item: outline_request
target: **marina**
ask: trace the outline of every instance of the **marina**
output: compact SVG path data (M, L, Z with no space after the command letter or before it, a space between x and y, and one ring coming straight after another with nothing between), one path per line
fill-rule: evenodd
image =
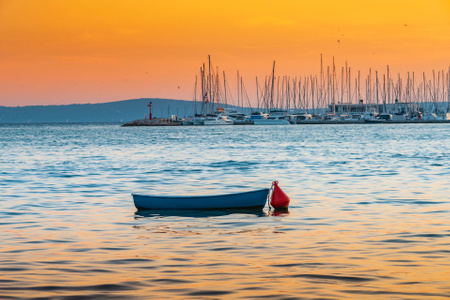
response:
M218 67L214 67L208 55L208 65L204 63L200 69L200 75L196 77L193 100L192 115L181 118L177 115L172 115L170 120L162 121L151 121L152 111L142 120L126 123L125 126L151 126L190 125L270 125L315 124L400 123L450 123L450 70L433 71L429 79L424 71L419 77L413 72L407 72L405 79L399 74L393 75L388 64L385 73L369 70L366 78L362 78L361 71L356 71L356 78L352 78L352 69L347 62L338 73L333 56L332 65L324 68L322 54L320 60L320 75L313 75L302 77L276 76L274 60L271 74L261 84L256 76L256 97L249 97L243 79L237 70L237 103L235 103L225 72L220 73ZM197 101L197 88L202 99Z

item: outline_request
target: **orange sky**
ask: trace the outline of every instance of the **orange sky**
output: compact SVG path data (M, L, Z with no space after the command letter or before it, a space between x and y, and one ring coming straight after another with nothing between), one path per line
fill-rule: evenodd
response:
M324 55L324 63L330 64L334 55L338 67L348 61L351 67L365 72L369 67L384 71L388 63L393 72L447 70L450 65L450 0L440 1L383 0L375 1L282 1L213 1L191 0L187 1L133 0L126 1L74 0L0 0L0 105L10 106L44 104L94 103L145 97L156 97L192 100L195 76L210 53L213 64L226 71L230 87L235 90L236 70L240 71L251 97L255 98L255 76L269 75L275 59L277 75L302 76L319 73L320 53Z

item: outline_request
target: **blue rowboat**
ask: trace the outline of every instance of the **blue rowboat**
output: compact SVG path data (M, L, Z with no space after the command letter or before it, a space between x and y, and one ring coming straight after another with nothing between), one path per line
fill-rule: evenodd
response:
M259 190L232 194L220 195L198 196L157 196L132 194L135 205L137 209L150 210L200 210L223 209L246 208L263 208L266 203L268 194L270 189L263 189Z

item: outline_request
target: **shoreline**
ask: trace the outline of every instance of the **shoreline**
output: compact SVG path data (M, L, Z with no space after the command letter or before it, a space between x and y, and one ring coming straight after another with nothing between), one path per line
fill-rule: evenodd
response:
M388 120L384 121L374 120L343 121L334 120L332 121L325 121L303 121L295 123L291 123L290 125L337 125L360 124L435 124L450 123L450 120ZM120 125L123 127L158 126L205 126L203 125L184 125L179 121L172 121L169 119L155 119L151 120L146 119L142 120L137 120ZM242 126L246 125L255 126L254 124L247 124L237 123L232 125L238 125ZM263 126L271 126L269 125L260 125ZM225 126L223 125L215 125L218 126ZM274 126L281 126L279 125L271 125Z

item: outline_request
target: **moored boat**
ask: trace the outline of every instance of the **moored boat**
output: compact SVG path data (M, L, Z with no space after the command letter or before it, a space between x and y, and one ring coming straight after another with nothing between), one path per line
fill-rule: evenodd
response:
M289 116L289 120L291 124L295 124L307 121L312 120L312 115L306 112L306 111L302 111L294 114L290 115Z
M270 189L267 188L254 191L244 192L232 194L199 196L158 196L150 195L132 194L135 205L137 209L152 210L172 210L221 209L244 208L262 208L265 206Z
M257 120L265 119L268 115L269 114L264 114L261 112L257 111L253 111L252 113L251 111L250 119L253 123L256 119Z
M397 111L396 113L395 111L392 117L392 120L395 121L404 121L408 118L406 118L406 114L405 113L401 111Z
M184 118L181 120L183 125L186 126L194 125L193 118L193 117L189 118Z
M387 121L392 120L392 115L388 113L384 112L379 114L379 118L380 120L384 120Z
M290 125L289 118L287 112L288 111L282 110L277 109L275 110L271 110L268 115L266 114L265 113L264 118L258 118L253 120L255 126L256 125Z
M195 114L194 118L193 119L193 125L204 125L204 123L205 119L203 115L199 114Z
M215 125L233 125L233 120L232 120L226 116L222 115L223 114L216 115L210 114L212 115L207 115L206 119L204 121L204 125L210 125L208 126Z

